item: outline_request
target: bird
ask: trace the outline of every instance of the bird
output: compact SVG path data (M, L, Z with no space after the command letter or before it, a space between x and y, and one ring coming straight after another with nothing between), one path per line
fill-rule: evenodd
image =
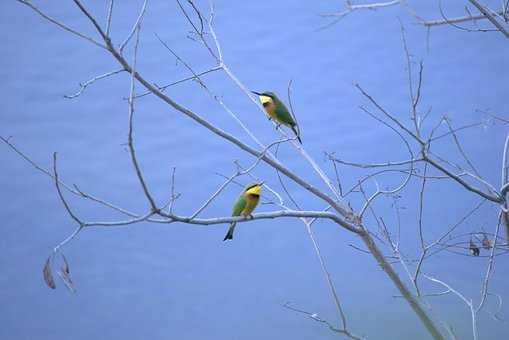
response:
M266 91L261 93L253 91L250 91L255 94L258 95L259 99L263 106L270 119L274 119L278 125L284 125L292 129L300 143L302 144L300 133L297 129L298 127L296 122L283 102L279 99L275 93L270 91Z
M261 187L264 183L253 183L246 186L237 199L233 207L232 216L241 216L241 215L245 217L252 216L251 214L259 203ZM235 228L236 222L232 222L230 225L226 235L223 240L224 241L233 239L233 233Z

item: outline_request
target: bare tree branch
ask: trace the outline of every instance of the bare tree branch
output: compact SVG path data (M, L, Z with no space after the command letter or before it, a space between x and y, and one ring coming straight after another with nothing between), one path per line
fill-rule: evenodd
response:
M290 302L286 302L283 306L283 307L296 312L301 313L306 315L315 321L327 325L330 330L337 333L342 334L352 339L360 340L364 339L363 337L359 337L351 333L344 329L339 329L333 326L332 324L325 320L319 317L318 314L305 311L292 306Z
M85 223L80 220L71 209L64 197L60 188L59 175L58 177L57 166L57 154L55 151L53 154L53 175L54 181L58 194L59 197L68 213L73 220L80 226L84 226Z
M110 2L108 8L107 20L106 31L106 35L109 36L110 34L111 24L113 12L114 0L110 0Z
M122 54L124 49L134 35L135 33L139 28L143 19L146 9L148 1L149 0L144 0L142 7L134 25L133 26L130 32L123 42L120 46L119 50L121 55ZM105 33L102 33L103 37L109 35L108 33L104 34Z
M453 288L449 285L442 281L433 277L432 277L425 274L422 275L431 281L439 284L443 286L449 290L451 292L460 298L469 308L471 312L472 327L472 331L474 339L474 340L478 340L477 321L477 317L475 309L474 309L472 300L470 300L466 298L459 292Z
M509 133L508 133L505 141L503 155L502 165L501 186L501 195L504 201L501 205L502 220L505 226L506 234L506 239L509 248L509 215L507 198L507 194L509 190Z
M129 106L129 117L128 140L128 145L130 152L131 160L136 172L136 174L143 189L145 195L150 204L152 211L158 211L157 206L153 198L150 193L141 171L138 163L134 146L133 135L133 128L134 106L134 98L135 81L134 74L136 73L137 53L141 20L139 17L137 28L136 26L136 36L135 41L133 61L133 65L131 74L131 78L130 93L128 102Z
M480 4L477 0L469 0L490 22L507 38L509 39L509 31L506 30L505 27L500 24L493 15L491 10L489 10L484 6Z
M470 15L459 17L443 19L431 20L423 20L419 18L419 23L426 27L441 26L441 25L454 24L473 21L485 19L487 17L482 14L480 15ZM496 13L503 14L503 13L504 12L500 11Z
M374 10L387 7L398 5L402 3L402 0L396 0L384 2L353 5L352 6L351 1L347 0L345 4L345 10L340 12L326 13L320 15L323 17L333 17L342 18L351 13L358 10Z

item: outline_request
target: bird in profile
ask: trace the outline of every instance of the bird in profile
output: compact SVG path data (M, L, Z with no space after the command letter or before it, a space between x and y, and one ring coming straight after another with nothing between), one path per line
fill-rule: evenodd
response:
M241 215L245 217L250 216L258 204L260 198L260 194L262 183L253 183L246 186L235 202L232 212L232 216L241 216ZM233 239L233 233L235 228L236 222L232 222L230 225L227 233L223 240L224 241Z
M292 129L300 143L302 144L300 134L297 129L298 127L296 122L285 105L277 96L274 92L267 91L262 93L250 91L255 94L258 95L259 99L263 106L270 119L275 120L278 125L284 125Z

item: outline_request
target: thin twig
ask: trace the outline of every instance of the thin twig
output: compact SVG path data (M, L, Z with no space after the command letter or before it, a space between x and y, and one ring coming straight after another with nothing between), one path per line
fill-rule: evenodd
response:
M122 68L117 70L105 73L94 77L84 82L79 84L80 86L80 90L75 93L71 95L64 95L64 97L68 99L72 99L77 97L80 96L87 87L97 81L111 76L126 71Z
M64 206L70 216L80 227L84 225L84 221L83 223L72 210L66 200L60 188L59 176L57 170L57 154L55 151L53 154L53 171L54 183L56 187L58 194L58 195Z
M489 282L492 273L494 268L495 253L497 248L497 242L501 224L501 220L502 216L501 217L501 213L495 230L495 234L491 243L492 245L485 276L482 284L481 293L481 300L477 308L476 307L476 312L479 312L483 307L487 297Z
M135 80L137 57L137 52L139 40L140 25L138 24L135 35L136 34L134 50L132 71L131 74L131 78L130 93L128 102L129 112L128 144L130 152L131 160L135 169L138 179L143 189L145 195L150 204L153 211L157 211L158 209L154 200L150 193L142 174L138 163L134 146L133 135L134 102L133 98L135 89ZM138 21L140 24L142 23Z
M220 67L214 67L212 68L207 70L196 74L192 76L184 78L162 86L158 86L158 89L162 92L163 92L168 88L175 85L180 84L187 81L192 80L198 79L200 77L206 74L217 71L223 69ZM147 91L141 93L136 95L134 98L136 99L142 97L152 94L152 92L147 90Z
M471 15L453 18L442 19L434 20L418 20L420 24L426 27L441 26L441 25L454 24L465 22L474 21L484 19L487 17L482 14L480 15L474 15L476 16ZM499 10L498 14L503 14L503 12Z
M31 8L32 9L42 17L52 23L66 31L67 31L94 44L95 45L104 49L108 49L105 45L86 35L77 31L54 19L43 12L29 1L27 0L15 0Z
M327 325L330 330L337 333L342 334L352 339L359 340L365 339L361 337L359 337L350 333L344 329L339 329L335 327L330 323L328 321L321 318L316 313L312 313L299 309L295 307L291 306L290 302L286 302L283 306L283 307L296 312L306 315L315 321Z
M473 4L493 25L507 38L509 39L509 31L507 31L503 25L499 23L493 15L492 12L482 5L476 0L469 0L469 2Z
M142 7L134 25L133 26L130 32L123 42L120 46L119 50L121 55L122 54L124 49L135 33L139 28L143 19L146 9L148 1L149 0L144 0Z
M110 2L108 8L107 20L106 31L106 35L109 36L110 36L111 23L112 19L113 12L114 0L110 0Z
M424 277L433 282L440 284L446 288L461 299L469 308L471 312L472 326L472 331L474 340L477 340L478 336L477 325L477 317L476 312L473 306L472 300L469 300L466 298L459 292L453 288L449 285L442 281L433 277L423 274Z

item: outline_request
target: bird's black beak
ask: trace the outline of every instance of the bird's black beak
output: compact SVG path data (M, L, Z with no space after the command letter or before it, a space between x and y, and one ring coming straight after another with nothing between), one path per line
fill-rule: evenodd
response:
M259 96L262 94L255 91L251 91L252 93L257 95Z

